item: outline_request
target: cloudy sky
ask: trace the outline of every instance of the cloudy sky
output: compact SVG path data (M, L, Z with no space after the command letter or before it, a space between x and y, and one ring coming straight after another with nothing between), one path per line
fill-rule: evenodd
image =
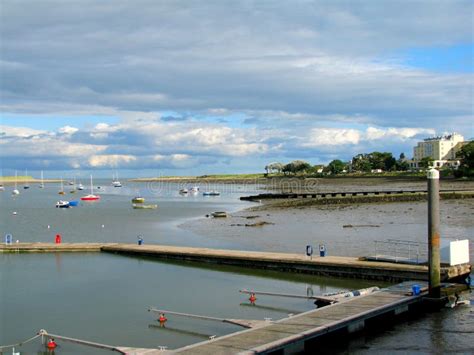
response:
M3 174L10 174L16 169L54 173L69 170L107 175L118 169L129 175L191 175L211 173L258 172L269 162L303 159L315 164L326 163L335 158L348 160L357 153L378 150L411 156L413 145L422 138L454 131L473 138L474 37L473 30L474 4L472 0L446 1L437 0L293 1L169 1L159 0L119 1L43 1L0 0L0 112L0 161Z

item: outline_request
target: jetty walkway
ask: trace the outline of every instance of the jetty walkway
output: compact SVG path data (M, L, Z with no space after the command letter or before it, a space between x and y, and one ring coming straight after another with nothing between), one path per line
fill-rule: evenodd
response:
M426 292L415 296L410 292L414 282L406 282L365 296L350 298L345 301L282 319L260 327L242 331L214 339L167 352L171 354L212 354L216 355L233 354L249 355L254 354L276 354L317 353L316 341L321 337L332 333L341 332L341 336L359 331L370 326L380 324L388 319L411 311L422 302ZM423 288L427 287L427 283L416 283Z
M69 252L103 252L142 257L149 257L164 260L173 260L177 261L210 263L288 272L293 272L329 276L398 282L409 280L427 280L428 274L428 267L424 265L415 265L377 261L367 261L362 258L333 256L317 257L310 258L304 254L262 252L201 248L182 247L150 244L144 245L112 243L63 243L59 244L47 243L16 243L9 245L0 245L0 253L16 253ZM463 265L441 267L441 281L450 281L463 278L470 274L471 264L461 264Z

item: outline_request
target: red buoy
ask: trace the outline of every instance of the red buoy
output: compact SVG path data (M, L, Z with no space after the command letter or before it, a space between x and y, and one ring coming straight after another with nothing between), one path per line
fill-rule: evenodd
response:
M50 349L55 349L57 347L57 343L53 340L55 339L50 339L47 344L47 348Z
M55 238L55 242L56 244L60 244L61 242L61 235L59 234L57 234Z
M167 319L163 313L161 313L158 320L160 323L164 323L168 320Z
M251 293L251 297L250 295L249 300L251 303L251 304L255 304L255 302L257 299L255 295L255 293Z

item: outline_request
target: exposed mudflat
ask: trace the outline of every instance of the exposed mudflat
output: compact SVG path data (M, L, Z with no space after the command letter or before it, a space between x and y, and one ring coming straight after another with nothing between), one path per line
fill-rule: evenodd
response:
M363 256L375 254L375 241L385 241L389 239L396 239L423 242L427 242L427 203L421 201L394 203L350 205L308 206L297 208L276 208L264 205L255 210L250 209L233 214L226 218L205 218L184 223L180 227L215 239L216 243L225 242L233 244L244 250L256 250L304 253L306 245L311 244L316 252L319 244L325 244L328 254L342 256ZM470 239L471 263L473 259L474 225L474 199L441 201L441 238L449 238Z

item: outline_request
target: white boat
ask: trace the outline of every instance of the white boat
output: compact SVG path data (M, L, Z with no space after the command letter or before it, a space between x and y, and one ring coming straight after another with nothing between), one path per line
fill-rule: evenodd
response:
M5 189L3 185L0 185L0 191L4 191Z
M12 191L12 195L18 195L20 193L17 187L17 171L15 171L15 177L14 186L14 190Z
M90 177L90 190L91 190L90 194L85 196L81 197L81 200L86 201L95 201L100 199L100 196L96 195L94 195L93 190L92 174Z
M43 179L44 181L43 175L43 171L41 171L41 182L39 186L39 188L44 188L44 184Z
M180 189L179 192L181 194L188 194L189 190L188 192L188 189L184 188L182 189Z
M207 191L203 192L203 196L219 196L220 194L220 192L216 191L212 190L214 191Z
M118 179L118 174L117 172L116 176L113 176L113 180L112 183L113 187L122 187L122 185L120 181Z
M198 192L200 188L198 186L194 186L189 190L192 192Z
M69 208L70 206L70 205L69 201L59 200L56 204L56 208Z
M84 187L80 182L77 186L77 190L82 190L80 191L84 190Z

